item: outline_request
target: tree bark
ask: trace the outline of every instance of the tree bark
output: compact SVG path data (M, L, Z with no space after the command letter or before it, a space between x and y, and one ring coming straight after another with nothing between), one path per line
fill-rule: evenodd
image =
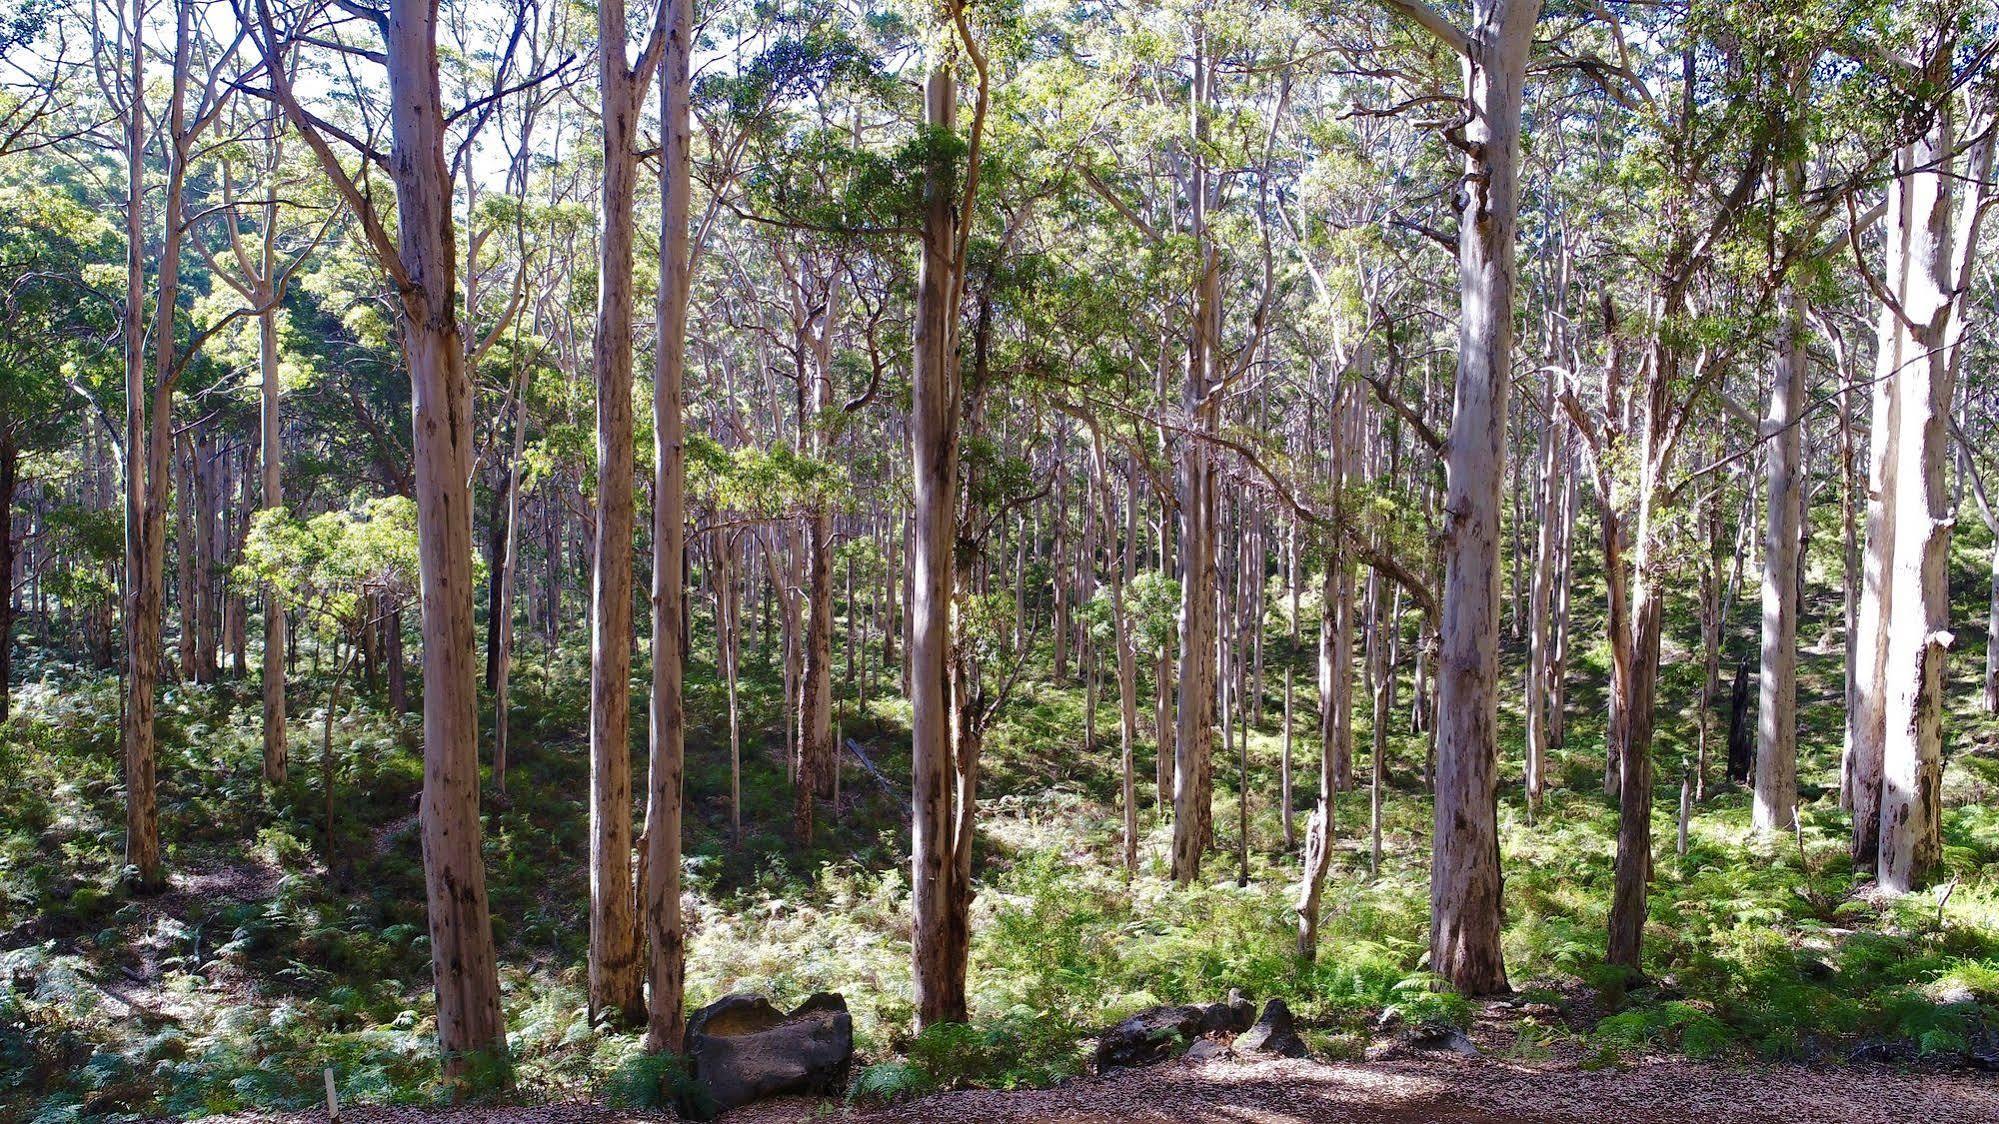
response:
M809 844L812 837L815 799L830 796L833 769L831 665L832 655L832 526L829 514L823 509L810 513L805 520L804 550L806 557L807 607L799 688L800 716L794 768L793 833L801 842Z
M954 791L962 763L954 759L954 729L949 679L953 648L951 632L958 481L960 381L956 347L958 282L962 274L952 186L956 181L945 153L933 153L924 175L924 217L917 294L909 432L912 454L914 521L910 553L909 692L912 708L913 977L918 1027L966 1020L965 987L969 936L960 902L970 894L961 880L961 822ZM950 135L956 131L956 81L948 60L934 55L925 84L925 123L931 130Z
M476 644L473 623L470 388L456 307L456 256L451 187L443 153L446 126L438 71L435 0L390 0L383 35L390 113L390 168L396 189L397 221L393 237L369 218L368 238L401 292L403 342L411 379L423 644L425 773L419 815L424 857L439 1044L446 1073L458 1078L476 1070L480 1056L506 1061L506 1041L483 870L479 793ZM287 84L268 10L260 5L261 45L274 91L292 125L308 140L322 169L352 204L361 194ZM396 692L398 668L391 666L391 691Z
M178 222L185 171L179 144L183 130L188 51L188 12L178 9L172 92L166 123L169 159L164 201L165 235L161 244L153 336L155 379L149 395L145 385L143 259L144 162L142 12L135 3L133 18L132 101L127 133L129 170L128 285L125 330L126 419L125 606L126 654L124 748L126 778L126 875L136 892L153 892L165 886L158 822L156 766L156 688L162 649L165 519L172 438L170 419L180 247Z
M1900 428L1892 576L1893 617L1886 648L1883 723L1886 739L1882 768L1878 881L1884 891L1900 894L1918 888L1941 857L1943 696L1951 634L1949 572L1951 540L1959 498L1947 485L1945 472L1956 371L1963 334L1957 301L1968 289L1994 154L1989 122L1970 147L1967 165L1958 166L1955 93L1946 95L1927 134L1905 150L1909 281L1901 304L1914 352L1897 382ZM1939 88L1947 88L1953 39L1945 35L1931 59L1927 77Z
M1627 969L1634 977L1642 974L1642 945L1651 867L1652 761L1651 750L1664 598L1650 569L1650 499L1641 499L1631 621L1631 658L1626 675L1626 708L1623 730L1611 744L1620 762L1618 831L1606 961Z
M1322 588L1318 676L1320 696L1318 774L1318 801L1306 829L1303 877L1298 906L1298 950L1300 957L1310 962L1316 956L1323 884L1331 863L1336 828L1337 794L1335 760L1334 666L1337 631L1337 562L1330 559Z
M1995 540L1991 555L1986 658L1984 671L1983 704L1986 713L1999 713L1999 527L1994 527L1993 532Z
M489 622L489 633L494 639L493 677L494 733L492 768L495 790L505 794L510 730L510 680L514 646L514 618L519 565L520 524L522 517L521 469L527 424L528 364L522 364L513 393L516 411L511 446L505 472L508 483L502 558L495 586L498 594L493 617Z
M1496 819L1499 515L1508 386L1512 365L1520 110L1528 55L1540 0L1474 0L1464 71L1470 114L1459 246L1461 307L1459 363L1453 419L1446 447L1445 581L1438 665L1437 768L1432 867L1430 947L1432 969L1465 993L1501 992L1507 985L1500 939L1502 892Z
M655 387L655 469L653 547L652 689L645 838L644 921L650 983L646 1001L647 1049L679 1051L684 1036L685 936L681 908L681 872L684 754L684 536L685 520L684 375L687 309L692 279L689 215L691 187L691 48L695 27L691 0L665 0L655 18L665 25L660 63L660 115L663 133L660 172L662 206Z
M398 148L411 156L397 193L403 257L421 288L404 297L411 310L403 331L412 379L422 603L425 778L420 810L440 1040L448 1073L466 1072L474 1055L505 1056L506 1042L484 879L479 802L476 646L472 614L470 385L463 364L451 282L454 265L449 190L442 159L442 118L437 101L434 13L427 5L402 0L390 21Z
M1191 438L1182 441L1179 456L1179 553L1181 592L1171 875L1183 887L1196 880L1212 830L1212 771L1215 633L1214 562L1215 470L1207 443ZM1204 34L1197 23L1191 106L1195 144L1190 183L1192 235L1201 255L1182 406L1197 430L1213 431L1219 409L1211 394L1220 323L1219 258L1207 232L1206 217L1211 189L1202 147L1207 136L1206 115L1210 84Z
M11 690L12 630L14 622L14 574L17 553L13 525L13 509L18 476L19 450L13 437L7 407L0 403L0 725L9 718Z
M1289 604L1284 682L1284 730L1280 771L1280 814L1284 848L1288 853L1299 845L1295 825L1293 770L1293 747L1295 735L1294 706L1294 666L1299 654L1299 600L1303 577L1301 573L1298 524L1295 520L1290 524L1286 547L1286 587Z
M288 759L285 657L288 643L285 603L279 591L268 585L263 589L262 720L263 769L265 782L274 787L285 784ZM258 318L260 389L259 413L261 504L266 511L284 507L282 484L283 456L280 369L277 347L276 308L267 308ZM275 267L270 237L264 239L264 275L267 279ZM267 229L274 221L274 205L264 209Z
M832 581L834 529L830 514L822 504L806 516L804 545L807 574L807 601L801 689L801 706L794 795L794 835L808 844L812 836L814 800L832 797L837 762L833 731L831 674L834 609ZM830 450L825 429L833 404L832 342L841 302L841 262L830 264L823 300L815 314L806 317L804 346L809 353L804 403L809 415L802 419L804 446L812 456L824 458ZM814 332L809 325L815 318L819 326Z
M642 101L652 74L631 68L626 52L627 22L624 4L598 6L598 68L603 136L603 165L598 204L598 291L591 353L596 384L597 495L591 617L590 794L590 915L589 1002L592 1015L607 1014L622 1025L635 1025L645 1016L632 869L630 705L630 676L633 644L632 583L634 455L632 371L634 196L639 166L635 145Z
M1550 615L1557 535L1557 455L1559 424L1554 405L1554 375L1550 373L1543 396L1542 451L1536 506L1539 516L1528 612L1529 659L1525 677L1525 743L1524 786L1530 817L1540 812L1547 776L1548 740Z
M1885 677L1894 590L1891 581L1897 520L1900 419L1899 383L1910 342L1897 310L1885 303L1878 311L1875 377L1870 392L1865 549L1859 608L1851 644L1856 655L1854 699L1849 711L1842 771L1843 802L1853 811L1851 853L1856 875L1863 877L1877 872L1885 733ZM1901 300L1907 296L1909 223L1904 183L1898 178L1888 185L1883 224L1886 259L1882 275Z
M200 602L199 586L195 573L194 459L191 434L175 435L170 456L172 470L177 478L174 485L175 549L177 572L175 584L180 620L179 634L177 638L177 677L184 682L195 682L196 659L195 646L199 630Z
M221 629L221 593L219 577L222 496L218 478L219 452L215 436L207 425L196 429L191 445L191 478L195 528L193 545L195 557L194 671L192 678L199 683L214 683L219 673L218 655Z
M1775 366L1769 408L1761 429L1767 453L1767 507L1759 686L1758 737L1752 824L1756 832L1767 835L1791 828L1797 803L1797 663L1802 505L1802 412L1808 359L1805 336L1805 298L1793 285L1785 300L1782 348Z

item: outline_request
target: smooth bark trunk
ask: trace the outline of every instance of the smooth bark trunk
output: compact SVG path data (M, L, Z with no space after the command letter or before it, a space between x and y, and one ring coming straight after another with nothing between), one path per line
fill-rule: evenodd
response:
M1802 505L1802 415L1807 367L1804 296L1794 289L1787 294L1782 349L1776 363L1769 406L1761 429L1767 451L1766 531L1763 573L1757 752L1752 823L1755 830L1766 835L1790 829L1797 806L1797 662Z
M1470 111L1459 250L1461 313L1456 399L1446 450L1444 585L1438 666L1436 792L1432 859L1430 948L1432 969L1464 993L1481 994L1507 989L1501 941L1502 888L1496 818L1500 484L1503 476L1508 386L1512 368L1520 113L1528 52L1540 6L1538 0L1475 0L1463 68Z
M958 902L970 889L960 883L960 848L970 844L960 835L954 788L958 774L949 683L959 445L958 417L960 386L957 352L957 231L951 190L956 178L940 153L925 170L923 232L919 267L909 426L914 514L910 551L908 667L912 747L913 980L918 1028L967 1019L965 987L969 937ZM956 128L956 82L948 62L933 57L925 86L925 122L930 129L952 134Z
M647 955L646 1048L656 1051L680 1051L684 1035L685 928L681 910L681 885L684 757L685 574L685 408L683 387L687 314L693 267L689 225L691 186L691 50L695 26L691 0L666 0L656 18L664 21L664 48L660 58L660 114L663 136L660 170L662 206L654 404L655 456L651 645L652 661L648 782L644 839L643 924Z

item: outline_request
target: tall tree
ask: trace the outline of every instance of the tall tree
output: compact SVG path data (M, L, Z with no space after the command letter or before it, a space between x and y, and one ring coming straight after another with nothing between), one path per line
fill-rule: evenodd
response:
M1212 836L1216 618L1215 575L1216 470L1206 436L1218 427L1221 306L1219 251L1209 226L1220 188L1209 168L1209 122L1216 79L1205 17L1197 14L1193 24L1187 164L1189 232L1197 258L1181 405L1191 432L1180 444L1176 501L1179 523L1178 558L1181 599L1179 621L1179 669L1174 757L1172 875L1181 886L1199 876L1202 856Z
M1452 420L1446 445L1444 580L1438 664L1436 793L1432 861L1430 947L1432 968L1463 992L1488 993L1507 988L1500 938L1502 895L1496 812L1500 494L1508 391L1513 359L1513 314L1521 107L1529 52L1541 0L1474 0L1463 30L1418 0L1388 0L1391 5L1461 56L1468 119L1464 129L1465 173L1460 199L1459 260L1460 300L1459 357Z
M644 839L643 928L647 943L650 984L646 1002L647 1048L679 1051L684 1031L684 932L680 900L684 717L682 692L686 654L684 622L685 439L683 382L687 314L694 264L690 247L692 39L695 29L691 0L664 0L659 16L660 42L661 197L660 266L654 394L655 466L653 527L652 668L648 782Z
M1902 894L1918 887L1941 857L1943 696L1950 631L1949 554L1958 498L1946 483L1945 472L1958 359L1964 333L1960 297L1968 290L1980 225L1992 192L1993 122L1983 91L1971 93L1973 120L1963 121L1959 95L1948 92L1957 36L1948 25L1936 35L1921 71L1925 88L1946 90L1921 135L1897 154L1895 190L1902 191L1904 291L1888 302L1913 346L1895 380L1897 419L1895 515L1883 687L1884 754L1882 759L1878 881L1883 890Z
M637 1023L643 1015L639 934L633 915L630 749L630 670L633 645L632 570L634 455L632 384L634 198L640 160L637 139L641 109L664 48L667 21L662 0L647 45L635 66L627 58L627 16L623 3L603 3L598 7L598 73L603 135L603 166L598 201L598 293L592 351L597 419L597 510L591 608L591 706L590 1005L625 1023Z
M956 34L955 48L932 48L924 88L925 151L909 427L914 503L911 566L909 663L912 741L913 972L918 1026L965 1021L972 834L966 762L959 753L950 686L956 538L958 527L959 414L963 391L958 356L959 320L988 101L987 61L971 32L964 3L952 0L947 13ZM975 77L974 117L964 138L963 172L959 172L953 142L957 137L958 68L969 65Z
M444 159L447 122L438 69L436 0L391 0L386 10L361 8L360 14L379 36L389 95L389 151L364 150L368 163L391 169L397 217L392 231L333 147L329 130L301 101L281 60L312 33L295 14L281 31L268 0L258 0L256 32L270 91L354 216L372 255L398 294L399 328L411 384L422 615L424 782L419 811L440 1047L448 1073L462 1076L481 1069L481 1058L506 1059L507 1047L485 881L479 801L477 674L473 617L471 488L471 397L458 311L452 180Z

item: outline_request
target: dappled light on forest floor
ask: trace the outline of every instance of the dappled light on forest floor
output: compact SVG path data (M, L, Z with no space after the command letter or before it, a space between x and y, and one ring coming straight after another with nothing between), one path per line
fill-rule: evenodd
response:
M1416 1061L1327 1065L1309 1061L1212 1061L1115 1072L1043 1090L973 1091L939 1094L890 1109L868 1110L834 1101L789 1096L725 1114L725 1124L801 1124L846 1119L873 1124L1683 1124L1908 1124L1989 1124L1999 1117L1999 1084L1981 1075L1901 1073L1881 1070L1813 1070L1784 1066L1730 1067L1661 1060L1611 1070L1439 1058ZM539 1106L461 1109L370 1108L342 1117L354 1124L633 1124L658 1117L588 1105L557 1103ZM215 1124L308 1124L305 1115L255 1114L224 1117Z
M117 1124L346 1114L348 1124L611 1124L807 1092L736 1119L1203 1124L1999 1124L1999 423L1999 0L254 0L0 0L0 1124Z

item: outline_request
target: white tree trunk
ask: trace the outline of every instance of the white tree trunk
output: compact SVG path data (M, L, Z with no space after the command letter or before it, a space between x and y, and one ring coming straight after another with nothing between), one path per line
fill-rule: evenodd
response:
M1804 296L1794 286L1786 293L1782 348L1775 364L1769 407L1761 428L1767 451L1767 496L1765 554L1763 572L1757 756L1754 774L1753 827L1764 835L1790 829L1797 804L1796 728L1797 661L1803 473L1801 464L1804 390L1807 373Z
M1215 471L1210 450L1198 436L1183 439L1179 455L1179 551L1181 594L1179 629L1179 674L1174 766L1174 812L1171 870L1177 884L1189 885L1199 876L1202 858L1212 833L1212 765L1215 680ZM1192 235L1200 256L1181 405L1196 429L1213 430L1219 407L1210 394L1220 325L1219 260L1205 225L1211 187L1204 157L1197 150L1205 140L1209 79L1203 37L1197 26L1191 99L1197 155L1193 158L1189 185Z
M1864 876L1877 870L1881 774L1884 750L1885 676L1889 622L1894 600L1890 579L1896 518L1900 402L1897 389L1909 340L1895 309L1884 306L1878 311L1876 365L1871 388L1863 572L1855 630L1850 642L1855 654L1855 683L1846 734L1846 751L1842 763L1843 802L1853 811L1851 853L1856 873ZM1886 258L1882 275L1899 300L1906 291L1908 268L1905 190L1901 181L1890 181L1883 224Z
M1884 890L1902 894L1918 887L1941 856L1943 694L1951 635L1949 576L1950 545L1958 499L1944 479L1955 376L1963 330L1955 303L1967 288L1994 153L1989 126L1972 146L1968 167L1958 166L1954 94L1948 94L1928 134L1905 150L1909 279L1901 308L1911 328L1913 352L1896 388L1900 428L1891 589L1894 612L1887 642L1883 719L1885 736L1881 786L1878 883ZM1947 84L1952 40L1946 36L1932 57L1930 78L1941 88Z
M1527 60L1540 0L1474 0L1463 69L1470 108L1460 230L1460 340L1454 411L1446 448L1444 583L1438 666L1436 798L1434 812L1430 944L1432 969L1464 993L1504 991L1506 976L1500 942L1502 891L1496 818L1500 487L1512 356L1520 112Z
M1547 777L1548 733L1550 616L1555 553L1558 547L1556 511L1559 501L1556 476L1559 424L1554 405L1554 375L1550 373L1544 395L1541 469L1537 493L1539 518L1529 610L1529 657L1524 689L1525 743L1524 785L1530 816L1539 813Z
M275 787L285 783L288 765L285 657L288 639L284 600L276 589L268 586L263 590L264 616L264 644L262 660L263 765L265 782ZM268 307L258 318L259 337L260 403L261 506L267 510L283 507L282 478L283 455L280 404L280 368L277 349L276 309ZM266 237L265 270L274 266L268 253L270 238ZM265 223L271 225L273 208L266 208Z

